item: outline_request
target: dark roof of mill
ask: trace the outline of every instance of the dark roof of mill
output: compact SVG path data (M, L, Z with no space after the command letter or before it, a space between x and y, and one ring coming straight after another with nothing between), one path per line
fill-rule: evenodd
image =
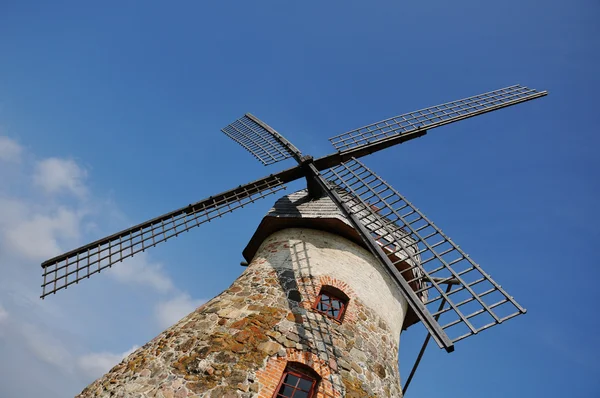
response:
M364 247L364 243L350 222L332 200L327 196L316 199L310 197L306 189L304 189L282 197L275 202L274 207L269 210L263 219L244 250L243 255L247 262L251 261L263 240L276 231L287 228L309 228L328 231L346 238ZM379 236L389 235L385 230L376 228L380 223L364 209L363 216L372 221L368 227ZM396 239L402 239L408 244L410 239L404 230L398 227L394 233Z
M363 245L359 236L350 223L331 199L326 196L313 200L308 194L308 190L304 189L282 197L276 201L273 207L267 213L256 230L243 252L244 258L250 263L263 240L276 231L287 228L308 228L328 231L351 240L358 244Z

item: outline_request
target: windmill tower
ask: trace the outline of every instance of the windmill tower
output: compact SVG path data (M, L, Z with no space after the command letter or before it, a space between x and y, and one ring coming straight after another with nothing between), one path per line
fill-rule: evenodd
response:
M399 332L420 321L429 333L418 360L431 337L442 348L451 353L456 342L525 312L490 276L409 201L358 160L362 156L425 135L428 129L534 99L548 94L517 85L398 116L331 138L337 152L318 159L302 155L298 149L273 129L249 113L222 130L266 165L294 157L298 165L166 214L44 262L42 299L125 259L192 228L282 189L284 183L306 177L307 189L280 198L260 224L243 253L249 265L240 277L225 291L156 337L83 391L81 397L137 396L142 397L344 397L402 397L397 361Z

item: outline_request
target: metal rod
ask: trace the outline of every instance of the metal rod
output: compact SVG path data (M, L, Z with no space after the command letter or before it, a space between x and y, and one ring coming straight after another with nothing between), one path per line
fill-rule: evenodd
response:
M413 366L405 384L402 391L404 396L405 395L409 385L414 376L415 373L420 363L428 344L431 337L431 334L428 333L421 348ZM442 310L446 302L444 298L441 302L437 311L438 312ZM448 294L452 286L451 284L448 284L446 291ZM434 315L434 317L437 322L441 314Z
M446 284L450 286L451 285L457 285L461 284L461 282L455 278L447 279L448 278L429 277L432 279L437 283L440 284ZM426 279L426 277L422 278L425 279ZM448 292L449 291L445 292L448 293Z

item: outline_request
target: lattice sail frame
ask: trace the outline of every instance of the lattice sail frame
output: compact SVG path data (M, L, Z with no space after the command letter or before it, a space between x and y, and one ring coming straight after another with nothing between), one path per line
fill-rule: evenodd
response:
M290 151L287 146L283 144L275 137L280 135L275 132L267 125L262 122L251 114L247 114L232 123L224 127L221 131L242 146L266 166L292 157L293 155Z
M542 92L519 85L515 85L496 90L459 100L411 112L380 121L333 137L329 139L333 146L339 151L343 151L395 136L408 134L417 130L430 129L505 107L547 95L546 91Z
M222 216L257 200L275 193L286 188L276 176L270 176L250 183L171 212L89 244L46 261L42 264L43 270L42 298L56 292L93 275L112 265L191 229L211 220Z
M417 295L421 301L426 302L428 295L428 290L421 289L424 285L424 281L420 278L415 277L423 275L420 268L416 266L420 261L419 249L415 241L405 229L395 226L386 228L388 221L378 213L379 209L373 205L369 205L370 209L366 208L360 198L349 195L347 190L339 186L335 185L336 192L341 197L346 205L359 219L369 232L374 241L383 249L384 253L393 259L400 259L405 262L405 266L410 267L404 270L407 273L412 273L413 277L408 279L401 271L401 273L404 278L415 291L419 291ZM394 242L403 242L402 246ZM331 186L335 186L330 180ZM401 257L398 253L402 253Z
M332 189L342 190L342 200L350 210L371 233L373 238L381 245L393 264L402 269L402 274L409 284L419 283L415 292L421 298L431 315L435 317L452 342L456 342L526 312L519 304L476 263L446 235L404 197L360 162L354 158L322 173ZM442 284L450 282L451 286L448 291ZM449 303L446 309L439 305L443 302Z
M223 132L247 149L260 161L266 165L293 157L299 165L228 191L158 217L43 262L43 286L42 298L92 275L113 264L212 219L284 188L283 184L306 176L308 191L315 197L327 190L326 181L322 181L318 171L327 169L349 159L361 157L424 135L429 129L548 95L546 91L541 92L517 85L391 118L341 135L331 139L338 151L317 159L302 155L300 151L284 137L268 125L249 113L223 129ZM377 218L376 211L371 213L372 217L362 214L372 229L366 230L351 213L352 224L360 230L361 236L366 237L374 233L381 246L387 250L388 236L377 224L383 222ZM408 284L399 276L399 271L393 270L393 276L410 298L411 308L421 308L423 304L410 288L421 290L424 278L420 278ZM431 314L427 313L425 318L420 317L430 330L435 330L434 338L441 338L449 348L448 338L436 323L431 323ZM381 261L391 266L375 240L364 238L368 245L376 252ZM409 252L413 241L398 229L396 239L405 242L405 251ZM418 253L414 253L405 260L417 276L420 269L411 262L419 259ZM339 206L344 207L336 194L332 197ZM429 292L425 289L418 294L423 298Z

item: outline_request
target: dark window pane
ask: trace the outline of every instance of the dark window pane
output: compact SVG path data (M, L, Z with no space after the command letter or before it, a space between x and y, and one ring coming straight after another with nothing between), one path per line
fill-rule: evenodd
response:
M291 374L287 374L284 380L284 383L292 386L296 386L298 381L298 377Z
M315 307L316 310L324 314L337 320L341 320L346 305L346 301L339 298L326 293L321 292L317 303Z
M295 390L296 389L292 387L287 385L282 385L279 391L279 394L285 397L292 397L292 394Z
M308 392L300 391L296 391L296 392L293 397L294 398L307 398L309 397Z
M310 391L310 389L314 381L305 379L300 379L298 386L298 388L304 391Z

